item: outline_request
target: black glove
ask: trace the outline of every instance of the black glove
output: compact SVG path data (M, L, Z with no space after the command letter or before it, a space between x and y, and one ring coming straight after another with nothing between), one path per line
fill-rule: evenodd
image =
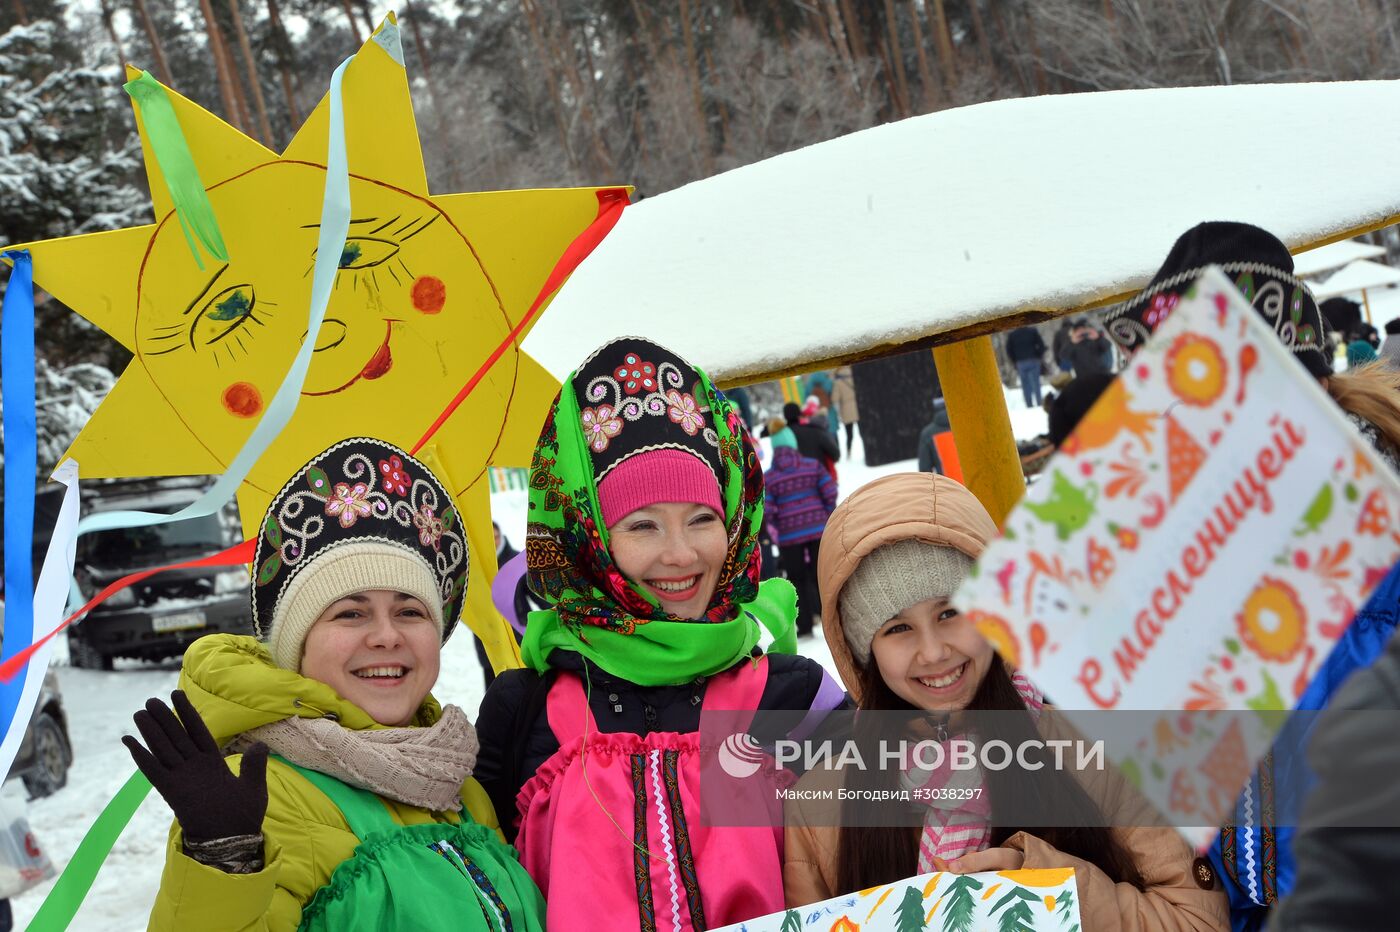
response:
M148 747L128 735L122 738L139 769L168 803L188 839L202 841L260 833L267 806L266 774L267 746L259 742L244 754L240 774L234 776L202 719L182 691L172 692L171 701L180 718L159 700L152 697L133 719Z

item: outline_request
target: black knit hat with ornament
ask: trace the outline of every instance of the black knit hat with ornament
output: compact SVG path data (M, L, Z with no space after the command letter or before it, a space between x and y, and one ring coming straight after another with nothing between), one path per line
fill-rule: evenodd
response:
M707 505L721 515L725 513L721 490L726 471L704 386L696 368L666 348L642 337L623 337L601 346L576 370L572 382L587 442L603 520L608 527L638 508L664 501L692 502Z
M446 642L461 616L468 577L468 547L463 522L446 487L424 464L394 445L372 438L350 438L331 446L298 471L273 500L263 522L256 548L251 598L256 635L267 642L275 663L299 671L306 634L327 606L355 592L378 589L402 592L420 599Z
M1160 269L1142 292L1106 315L1108 336L1129 354L1136 352L1166 318L1207 267L1220 266L1283 344L1319 380L1333 373L1326 351L1325 325L1316 301L1307 285L1293 275L1293 257L1278 237L1254 225L1231 221L1202 222L1178 238Z

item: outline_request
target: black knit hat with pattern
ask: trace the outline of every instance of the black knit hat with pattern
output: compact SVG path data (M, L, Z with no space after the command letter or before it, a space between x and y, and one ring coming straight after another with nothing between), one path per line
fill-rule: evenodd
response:
M1229 221L1201 222L1178 238L1160 269L1141 293L1109 313L1106 319L1109 337L1130 355L1141 347L1207 267L1214 265L1221 268L1283 343L1317 379L1333 374L1325 348L1325 326L1316 301L1307 285L1293 275L1293 258L1282 242L1269 232L1251 224Z
M584 421L596 481L602 482L612 471L640 453L669 448L688 453L710 469L718 486L725 474L710 411L701 393L699 374L691 364L664 347L642 337L622 337L603 345L579 366L573 379L579 410L586 413ZM603 426L609 418L617 424L616 430Z
M468 546L461 518L446 487L424 464L394 445L373 438L352 438L334 444L298 471L273 500L265 516L256 547L251 598L255 631L267 643L277 665L299 671L303 645L310 627L329 604L356 592L380 588L404 592L422 600L446 642L462 612L468 577Z
M724 511L722 485L726 472L721 457L710 404L698 371L681 357L643 337L622 337L600 347L576 371L571 382L577 400L604 523L610 526L636 509L664 501L692 502L709 506L722 515Z

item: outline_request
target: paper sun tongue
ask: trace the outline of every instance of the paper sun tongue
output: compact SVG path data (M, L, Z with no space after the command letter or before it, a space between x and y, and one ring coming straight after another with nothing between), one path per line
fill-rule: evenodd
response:
M374 354L361 372L362 377L368 380L372 380L382 377L392 368L393 361L391 351L387 340Z

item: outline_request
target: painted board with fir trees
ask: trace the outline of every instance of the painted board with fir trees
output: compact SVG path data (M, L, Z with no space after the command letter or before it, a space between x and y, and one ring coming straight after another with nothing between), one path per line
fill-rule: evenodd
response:
M1073 868L1060 868L960 874L933 872L724 927L714 932L1079 932L1080 922L1076 883Z

